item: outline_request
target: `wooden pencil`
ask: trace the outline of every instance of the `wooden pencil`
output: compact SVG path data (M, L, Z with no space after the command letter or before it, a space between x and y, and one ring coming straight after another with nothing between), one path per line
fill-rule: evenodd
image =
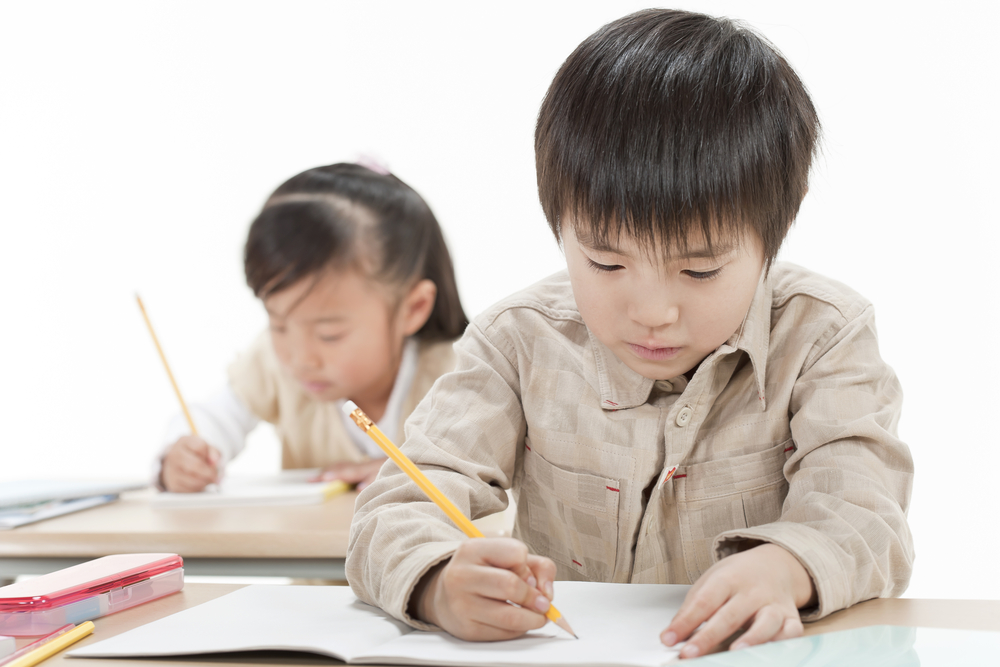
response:
M178 400L190 428L192 435L197 435L197 430L192 417L185 402L159 342L140 296L136 293L136 300L141 311L146 324Z
M470 538L480 538L485 536L426 476L395 444L391 442L365 413L352 401L347 401L342 409L357 425L371 437L391 460L404 471L431 500ZM550 605L545 617L576 638L578 637L554 605Z

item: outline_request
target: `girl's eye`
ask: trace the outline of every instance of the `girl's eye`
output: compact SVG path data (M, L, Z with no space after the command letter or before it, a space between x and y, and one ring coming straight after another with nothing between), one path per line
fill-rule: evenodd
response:
M272 333L281 334L285 333L285 326L272 323L269 326L269 328Z
M710 280L717 277L721 273L722 269L721 268L710 271L704 272L685 270L684 273L695 280L704 281Z
M599 272L606 273L614 272L625 268L620 265L608 265L600 264L588 258L588 263L591 268Z
M334 342L338 341L344 337L344 334L338 334L336 335L331 335L319 336L320 341L328 343Z

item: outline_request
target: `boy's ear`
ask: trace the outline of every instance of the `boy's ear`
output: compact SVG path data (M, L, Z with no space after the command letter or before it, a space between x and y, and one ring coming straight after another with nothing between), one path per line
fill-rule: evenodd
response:
M415 284L406 295L400 305L400 314L403 332L405 336L413 335L423 327L433 310L437 293L436 283L428 279L424 279Z

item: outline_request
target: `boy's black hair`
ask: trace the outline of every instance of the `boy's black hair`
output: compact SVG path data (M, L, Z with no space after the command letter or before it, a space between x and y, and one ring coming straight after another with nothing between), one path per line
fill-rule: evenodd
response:
M383 284L407 287L422 279L432 280L438 289L432 314L416 335L423 340L452 340L462 335L468 322L460 301L451 258L438 222L429 207L419 194L394 175L378 173L358 164L339 163L310 169L293 177L276 189L251 225L244 251L244 264L247 283L257 297L262 300L328 268L357 268Z
M554 234L560 239L560 223L567 215L585 236L596 243L612 244L620 234L658 250L684 249L691 229L700 229L710 246L714 237L755 232L762 241L767 265L773 261L807 191L809 170L819 135L819 120L804 85L781 54L763 38L734 21L678 10L644 10L610 23L582 42L560 68L541 105L535 136L537 178L541 205Z

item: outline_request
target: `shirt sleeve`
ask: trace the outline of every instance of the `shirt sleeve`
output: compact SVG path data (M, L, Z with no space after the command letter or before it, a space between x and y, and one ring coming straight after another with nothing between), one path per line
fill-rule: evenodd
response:
M508 502L507 493L526 432L516 368L474 323L456 345L457 363L455 371L441 377L407 422L402 450L465 515L473 519L505 510ZM358 597L416 628L432 629L408 614L409 597L422 576L435 565L449 558L466 537L392 461L386 463L375 481L361 493L356 504L346 564L347 578Z
M897 438L897 425L901 410L902 392L895 374L879 355L873 310L870 305L851 321L838 321L816 345L814 354L807 360L791 393L790 422L795 451L783 468L790 487L778 522L722 533L715 539L715 560L739 551L749 540L778 544L796 556L811 576L817 591L818 607L803 611L803 620L815 620L864 600L881 596L898 596L907 588L915 552L906 516L912 490L913 462L907 446Z
M226 386L205 401L189 404L188 408L201 437L220 452L223 465L241 452L245 445L246 438L260 421L230 387ZM168 423L159 454L154 463L154 478L156 486L162 490L161 474L163 458L168 450L179 438L190 434L190 428L185 417L181 414L176 414Z

